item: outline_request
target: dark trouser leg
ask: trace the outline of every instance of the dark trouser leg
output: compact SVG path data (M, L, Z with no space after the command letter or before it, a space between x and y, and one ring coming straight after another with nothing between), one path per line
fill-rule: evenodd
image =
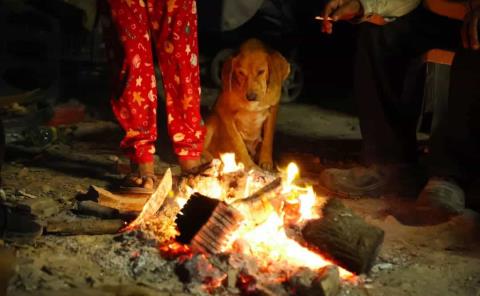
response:
M6 206L2 204L0 204L0 237L2 237L4 233L6 226Z
M366 23L361 25L356 58L354 94L358 106L360 123L364 146L364 158L367 163L411 163L416 161L416 131L417 121L420 111L423 93L423 74L420 68L420 58L423 53L432 48L451 48L459 44L459 23L427 12L422 6L411 13L395 21L384 26L378 26Z
M467 176L474 175L478 175L480 160L480 52L465 50L457 52L451 69L448 108L448 112L445 119L440 122L439 129L439 136L432 146L430 169L431 176L452 177L460 181L466 181Z

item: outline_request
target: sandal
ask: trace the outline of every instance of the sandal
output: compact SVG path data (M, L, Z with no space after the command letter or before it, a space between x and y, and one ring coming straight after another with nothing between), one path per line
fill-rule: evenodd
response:
M155 190L159 184L159 178L154 174L146 174L141 176L137 173L131 173L126 176L123 180L119 188L119 193L130 194L144 194L148 195L153 194ZM145 182L150 179L154 182L152 188L146 188L142 186L146 183ZM142 180L142 184L136 184L132 179L137 178Z

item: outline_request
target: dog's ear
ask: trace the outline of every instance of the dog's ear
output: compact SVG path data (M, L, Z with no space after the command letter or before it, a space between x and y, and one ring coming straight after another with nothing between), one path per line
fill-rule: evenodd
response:
M290 72L290 65L286 59L279 52L275 51L269 54L269 82L273 82L273 80L277 80L280 84L287 78Z
M223 89L227 91L231 91L232 89L232 84L233 78L234 72L233 74L234 64L236 60L236 57L232 56L231 56L223 63L221 76L222 80L222 85Z

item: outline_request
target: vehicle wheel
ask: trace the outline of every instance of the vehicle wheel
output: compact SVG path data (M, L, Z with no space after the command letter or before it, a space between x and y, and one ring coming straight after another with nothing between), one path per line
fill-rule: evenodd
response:
M222 82L221 75L223 64L234 52L234 50L230 48L226 48L221 50L216 54L211 63L210 70L210 74L212 82L218 87L222 87Z
M287 103L294 102L300 96L304 86L304 78L302 70L300 66L295 62L290 61L290 74L284 82L282 88L282 92L281 103Z

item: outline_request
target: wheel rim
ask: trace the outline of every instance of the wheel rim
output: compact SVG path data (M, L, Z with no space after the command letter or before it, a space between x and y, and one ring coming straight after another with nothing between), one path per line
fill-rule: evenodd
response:
M281 102L286 103L295 101L300 95L303 89L304 81L303 73L299 65L295 62L291 62L290 67L291 65L291 70L289 75L283 84L282 89L282 95Z

